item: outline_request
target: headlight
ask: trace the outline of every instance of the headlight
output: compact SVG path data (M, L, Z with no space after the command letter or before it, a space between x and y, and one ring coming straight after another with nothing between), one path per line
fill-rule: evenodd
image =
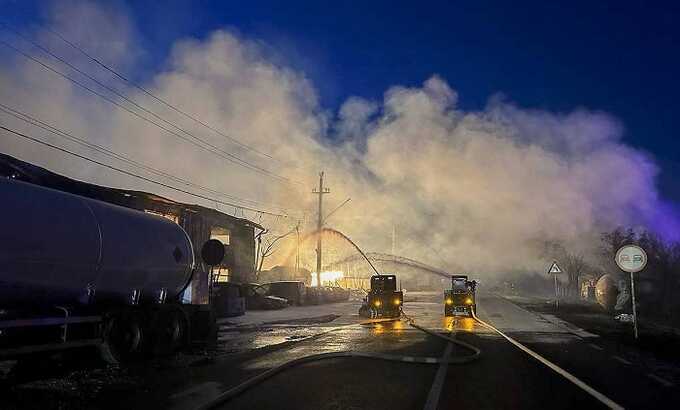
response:
M400 305L401 302L400 299L395 299L394 302L395 305Z
M473 303L473 302L471 298L468 298L465 300L465 304L470 305Z
M453 302L453 300L451 299L446 299L445 302L447 305L451 305Z
M381 301L380 300L376 300L375 302L374 300L374 306L379 307L381 305Z

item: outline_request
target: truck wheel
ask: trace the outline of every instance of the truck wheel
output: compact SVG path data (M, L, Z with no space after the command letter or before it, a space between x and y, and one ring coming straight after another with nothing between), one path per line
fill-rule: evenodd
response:
M100 352L103 359L110 363L118 363L133 360L139 358L142 354L148 335L143 314L136 311L130 311L128 312L119 312L109 317L104 324L103 337L103 342L100 348Z
M152 355L157 356L166 356L171 354L183 347L186 343L188 328L188 322L183 312L176 309L159 309L154 313L152 321L151 336L150 346Z

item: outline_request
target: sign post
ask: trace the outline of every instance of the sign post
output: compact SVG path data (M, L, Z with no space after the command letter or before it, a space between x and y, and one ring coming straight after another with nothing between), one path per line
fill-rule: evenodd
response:
M636 245L625 245L618 249L614 260L621 270L630 273L632 310L633 315L634 333L634 338L638 340L638 322L637 318L634 279L634 273L643 270L647 263L647 254L642 248Z
M558 265L556 261L553 261L553 262L549 269L548 270L548 274L552 274L554 278L555 292L555 305L556 311L559 307L559 299L558 286L557 275L562 273L561 269Z

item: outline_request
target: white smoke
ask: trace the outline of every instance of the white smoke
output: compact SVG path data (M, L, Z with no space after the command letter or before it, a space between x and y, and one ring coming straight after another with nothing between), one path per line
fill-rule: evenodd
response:
M147 164L220 191L268 204L284 204L294 215L306 214L304 229L313 229L316 199L310 192L317 182L316 170L325 170L332 195L326 195L327 210L349 196L353 200L327 222L349 236L367 251L390 252L393 227L398 232L397 253L437 265L480 271L539 268L536 243L545 240L561 240L586 252L595 246L599 232L652 212L659 205L655 187L656 167L650 157L621 143L622 125L608 114L580 110L564 114L525 109L495 96L481 112L467 112L457 108L458 94L443 78L434 75L417 88L394 86L386 91L382 102L350 97L335 115L321 107L313 84L303 74L281 65L262 43L223 29L210 34L205 40L185 39L177 42L163 67L143 85L155 94L254 148L272 155L277 161L252 153L168 109L141 92L126 86L38 27L29 35L156 113L200 137L259 166L302 184L283 184L270 177L230 164L122 111L23 58L8 52L0 68L0 101ZM52 8L51 27L113 66L130 72L145 54L136 40L137 32L123 11L80 2ZM216 205L106 170L18 139L5 133L0 134L1 151L73 177L102 184L150 191L182 201ZM0 113L0 123L110 163L110 159L92 153ZM3 30L2 38L36 55L40 53ZM283 231L296 222L264 219L264 223ZM39 58L67 72L66 68L43 55ZM258 222L258 214L245 214ZM89 81L71 73L94 88Z

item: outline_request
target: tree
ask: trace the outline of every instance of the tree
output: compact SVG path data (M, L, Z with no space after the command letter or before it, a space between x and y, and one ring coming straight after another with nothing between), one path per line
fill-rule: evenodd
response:
M589 265L585 261L584 257L581 253L565 252L562 257L563 268L566 274L568 279L567 296L574 298L577 298L579 294L579 279L585 272Z
M275 247L278 242L288 236L296 232L298 228L298 225L291 230L281 235L271 237L267 237L262 245L262 234L266 235L266 234L270 233L266 231L257 237L258 243L258 255L259 263L257 260L256 263L257 267L256 272L256 276L259 276L263 266L264 260L268 257L273 255L277 250Z

